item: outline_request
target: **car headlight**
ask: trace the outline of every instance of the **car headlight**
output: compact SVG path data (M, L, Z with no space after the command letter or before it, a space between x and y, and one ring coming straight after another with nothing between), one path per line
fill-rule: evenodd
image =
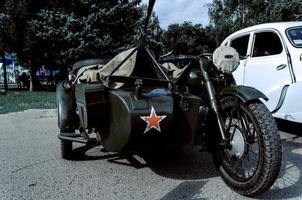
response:
M234 48L227 46L221 46L223 47L219 47L214 51L213 56L213 62L217 69L222 72L224 73L231 74L238 68L240 62L238 53Z

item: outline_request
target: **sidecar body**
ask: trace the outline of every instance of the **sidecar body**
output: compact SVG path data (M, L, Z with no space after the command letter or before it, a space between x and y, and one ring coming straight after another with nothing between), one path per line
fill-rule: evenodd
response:
M173 93L170 82L163 70L152 58L153 57L149 50L145 48L137 48L121 53L105 65L88 66L89 70L79 69L73 85L68 82L63 82L58 85L57 90L57 102L59 110L58 124L61 131L59 138L66 141L88 143L94 141L103 145L106 150L118 152L120 151L131 150L139 151L148 148L162 147L168 144L173 144L179 146L191 146L199 141L196 136L196 132L200 129L198 117L200 112L201 101L200 97L187 93ZM91 138L92 132L96 133L99 137Z

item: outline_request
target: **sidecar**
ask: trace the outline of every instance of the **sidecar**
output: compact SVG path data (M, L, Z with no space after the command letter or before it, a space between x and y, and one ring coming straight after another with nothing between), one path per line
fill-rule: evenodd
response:
M133 48L118 55L108 63L87 65L80 68L76 67L77 73L72 81L74 84L67 80L58 84L57 89L58 117L58 123L60 130L59 137L62 143L62 156L69 159L72 155L72 142L78 142L86 144L102 144L107 151L119 152L124 151L138 152L146 149L163 147L169 144L180 146L191 146L201 142L200 138L201 134L196 134L201 128L199 123L200 112L204 112L200 107L202 98L185 92L177 94L173 92L172 84L160 65L154 59L150 51L144 47Z
M82 61L83 65L75 64L72 79L61 82L57 86L58 125L60 129L61 151L63 158L71 159L73 155L72 143L76 142L88 145L102 145L107 151L116 152L138 153L142 151L159 149L171 145L181 148L200 145L201 150L207 150L211 152L223 179L232 189L246 196L253 196L264 192L273 184L277 177L281 166L281 145L277 127L272 115L258 98L266 99L265 95L253 88L242 86L236 86L230 70L227 74L228 67L222 69L216 66L230 65L228 60L215 66L209 59L186 56L184 60L189 60L189 64L178 71L178 76L169 79L166 68L157 63L149 49L143 45L138 47L121 53L107 63L103 60L87 61ZM229 55L222 55L223 59L233 58ZM176 61L183 61L177 57Z

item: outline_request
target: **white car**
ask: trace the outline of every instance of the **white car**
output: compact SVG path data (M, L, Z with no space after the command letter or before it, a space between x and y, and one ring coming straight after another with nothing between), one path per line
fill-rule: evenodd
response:
M265 104L276 118L282 119L295 122L302 123L302 20L295 22L288 22L270 23L257 25L237 31L229 36L222 42L221 46L227 45L233 47L239 52L240 58L240 65L233 74L238 85L244 85L254 87L264 93L270 99Z

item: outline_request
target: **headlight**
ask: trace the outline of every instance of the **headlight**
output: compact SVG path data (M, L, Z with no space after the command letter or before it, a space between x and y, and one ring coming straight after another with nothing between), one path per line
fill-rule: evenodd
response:
M219 47L214 51L213 56L213 62L217 69L222 72L225 73L231 74L236 70L239 65L240 61L239 60L239 55L237 51L233 48L228 46L221 46L223 47Z
M67 90L71 88L71 83L68 81L63 81L62 86L63 88Z

